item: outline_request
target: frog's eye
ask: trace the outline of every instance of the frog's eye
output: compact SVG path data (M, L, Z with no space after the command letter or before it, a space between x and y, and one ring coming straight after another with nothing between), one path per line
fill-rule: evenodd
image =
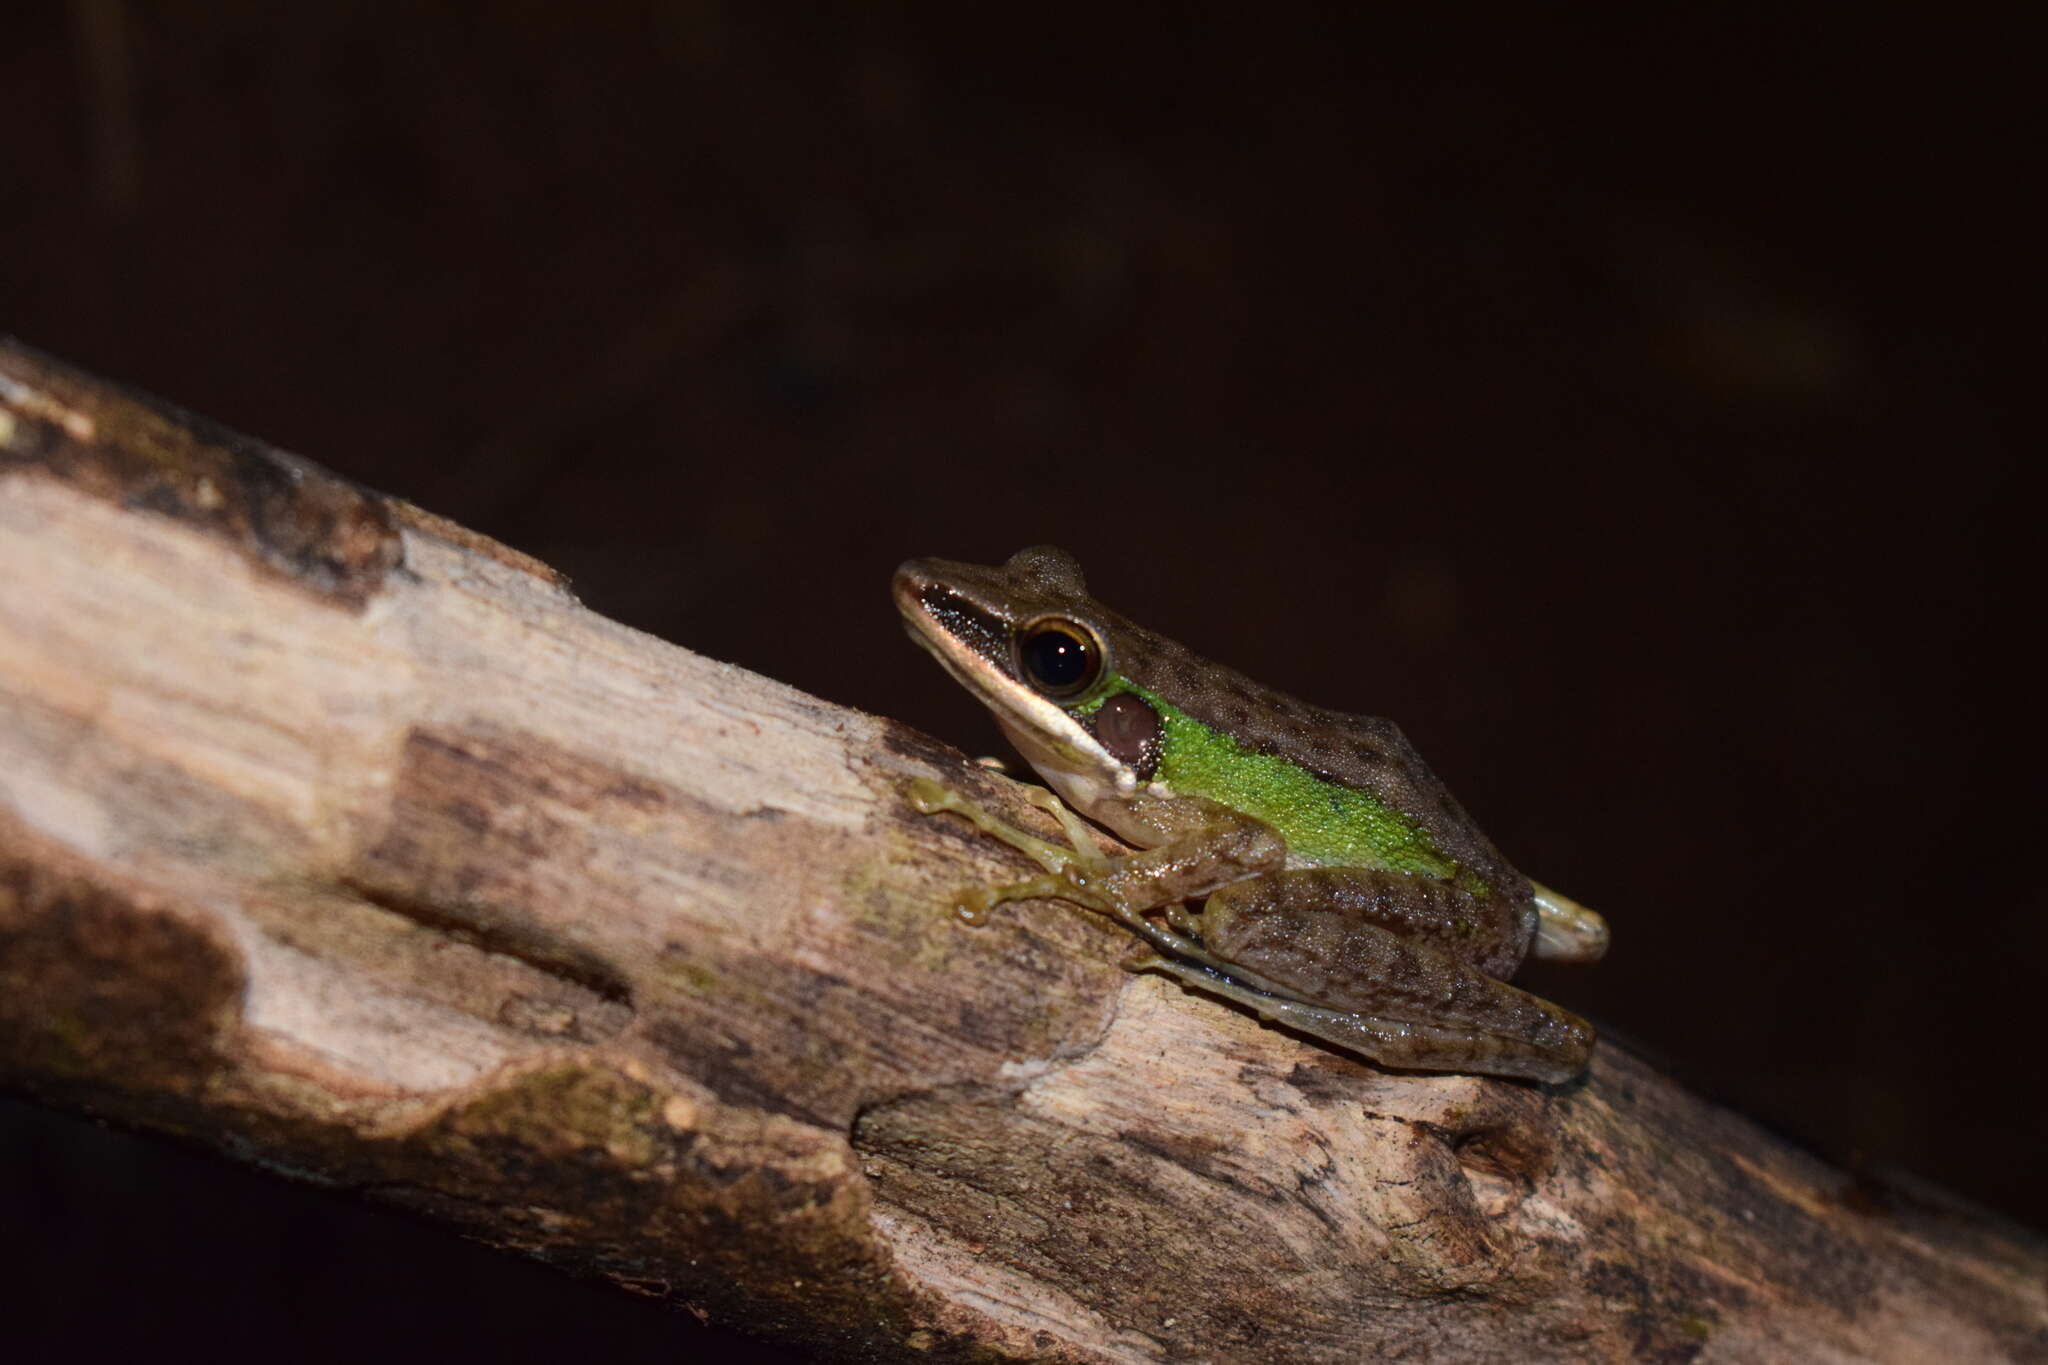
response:
M1054 700L1068 700L1086 691L1100 676L1104 656L1093 634L1083 626L1062 618L1046 618L1030 625L1018 635L1016 649L1018 667L1025 681L1042 695Z

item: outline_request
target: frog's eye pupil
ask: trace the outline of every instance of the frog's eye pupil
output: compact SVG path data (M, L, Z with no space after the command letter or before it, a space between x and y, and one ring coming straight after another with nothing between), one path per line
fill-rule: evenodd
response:
M1018 644L1019 663L1027 681L1042 694L1055 698L1068 698L1083 692L1094 682L1100 667L1100 653L1088 632L1069 622L1054 620L1037 624L1025 632Z

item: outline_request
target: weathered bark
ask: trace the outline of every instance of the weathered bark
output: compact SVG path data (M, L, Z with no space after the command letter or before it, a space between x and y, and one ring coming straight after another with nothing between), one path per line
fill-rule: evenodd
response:
M1978 1214L1854 1181L1684 1093L1606 1043L1586 1081L1558 1089L1458 1076L1387 1075L1160 980L1118 971L1118 934L1068 906L1028 903L974 932L945 913L949 890L1014 866L993 842L906 813L904 781L935 773L1032 822L1011 785L897 723L843 710L592 616L543 565L269 448L0 345L0 1083L430 1212L463 1229L763 1332L845 1350L944 1358L1352 1360L1371 1352L1439 1359L1966 1360L2048 1356L2048 1258L2041 1243Z

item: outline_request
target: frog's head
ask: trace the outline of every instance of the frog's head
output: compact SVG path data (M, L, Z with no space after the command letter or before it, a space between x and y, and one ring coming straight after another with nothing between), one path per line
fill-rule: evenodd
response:
M1126 691L1117 666L1117 642L1127 625L1088 595L1078 563L1063 550L1042 545L1024 550L999 567L935 559L906 561L894 576L893 595L911 636L990 709L1009 738L1041 774L1073 799L1070 789L1127 798L1152 776L1161 743L1157 712Z

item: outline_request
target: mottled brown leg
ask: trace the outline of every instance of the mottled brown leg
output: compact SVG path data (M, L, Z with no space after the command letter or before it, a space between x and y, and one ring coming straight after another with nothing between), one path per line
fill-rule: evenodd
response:
M1270 1017L1391 1066L1482 1072L1551 1081L1564 1081L1583 1069L1595 1037L1590 1027L1571 1013L1496 978L1454 949L1461 935L1481 932L1473 918L1452 917L1444 923L1403 924L1403 902L1354 886L1348 903L1331 909L1333 880L1368 882L1381 874L1305 868L1226 887L1210 896L1203 912L1202 941L1208 957L1245 986L1283 998L1252 1001L1216 988L1209 970L1173 971L1190 984L1252 1005Z
M1528 932L1505 912L1439 882L1359 869L1284 869L1285 844L1270 827L1220 807L1205 808L1161 846L1121 857L1102 855L1087 827L1050 792L1033 798L1058 818L1074 847L1066 849L1015 829L935 783L921 779L910 787L911 802L923 813L953 812L1030 856L1047 871L1022 882L963 891L957 911L976 924L1003 901L1040 897L1066 899L1115 919L1157 951L1126 966L1170 974L1201 990L1243 1004L1261 1016L1390 1066L1481 1072L1561 1082L1581 1070L1592 1043L1591 1028L1561 1009L1488 976L1484 966L1508 972L1518 965ZM1187 913L1181 901L1207 895L1200 917ZM1151 922L1145 912L1164 907L1170 928Z

